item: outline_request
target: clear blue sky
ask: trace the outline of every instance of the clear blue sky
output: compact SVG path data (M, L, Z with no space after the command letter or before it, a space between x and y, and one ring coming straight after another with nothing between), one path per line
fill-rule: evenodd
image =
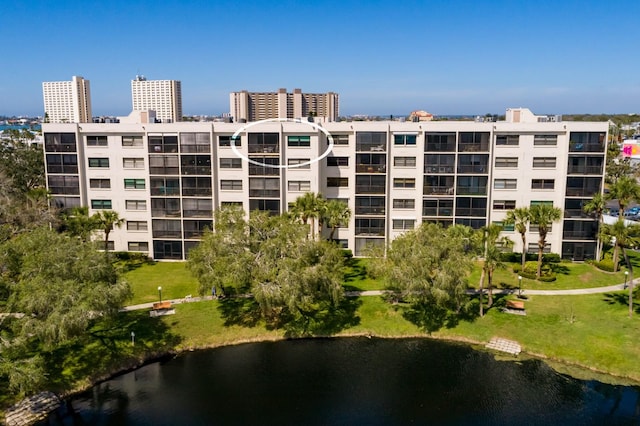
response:
M215 114L229 111L228 92L246 89L252 91L301 88L304 92L339 92L341 114L406 114L421 108L435 114L468 114L503 113L506 107L528 107L537 114L640 112L640 0L623 0L375 1L202 1L186 0L156 1L116 0L100 2L63 0L29 1L4 0L1 7L0 36L4 48L0 68L0 115L43 115L41 81L69 80L76 74L91 80L93 115L127 115L131 110L130 81L139 73L151 79L176 79L182 81L184 114Z

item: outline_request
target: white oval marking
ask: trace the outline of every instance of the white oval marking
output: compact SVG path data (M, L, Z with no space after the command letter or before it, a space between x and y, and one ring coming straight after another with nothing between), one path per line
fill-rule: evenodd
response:
M264 167L282 169L303 167L317 162L326 157L332 150L334 146L334 142L332 137L328 131L314 122L304 121L300 119L278 118L272 118L249 123L239 129L232 135L230 143L233 152L237 156L252 164ZM292 165L277 165L265 164L251 159L246 156L237 149L235 142L241 133L253 126L269 122L290 122L308 125L316 130L320 131L326 135L329 141L328 147L321 155L306 162Z

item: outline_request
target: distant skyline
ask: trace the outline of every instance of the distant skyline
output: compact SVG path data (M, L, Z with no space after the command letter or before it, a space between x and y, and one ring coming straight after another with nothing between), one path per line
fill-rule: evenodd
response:
M482 1L283 1L276 4L259 1L113 1L105 3L58 0L13 2L4 8L0 35L4 48L0 77L0 115L43 115L42 81L70 80L75 74L90 80L93 115L125 115L131 111L131 82L138 73L154 80L166 79L181 80L184 115L229 113L229 92L242 90L261 91L301 88L305 93L336 91L340 96L340 115L406 115L421 108L436 115L502 113L509 107L527 107L537 114L604 113L640 113L640 60L637 30L640 4L637 0L533 1L514 0Z

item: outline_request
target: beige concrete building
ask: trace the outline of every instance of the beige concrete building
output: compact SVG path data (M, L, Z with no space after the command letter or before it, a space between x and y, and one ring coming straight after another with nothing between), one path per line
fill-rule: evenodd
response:
M92 115L90 89L90 82L80 76L73 76L71 81L43 82L43 92L45 119L51 123L87 123L92 122Z
M235 122L247 122L276 118L304 118L312 114L324 121L337 121L339 114L339 98L337 93L332 92L316 94L303 93L300 89L294 89L293 93L287 93L286 89L279 89L278 92L250 92L246 91L234 92L230 93L230 112Z
M155 111L157 119L164 123L170 123L182 121L183 112L182 109L182 103L181 82L176 80L148 80L143 76L136 76L136 79L131 81L132 99L132 107L134 111L144 111L151 110Z

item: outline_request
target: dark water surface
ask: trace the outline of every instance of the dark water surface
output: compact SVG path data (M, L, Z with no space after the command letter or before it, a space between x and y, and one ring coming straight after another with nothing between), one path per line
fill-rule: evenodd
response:
M640 424L640 392L638 388L582 381L560 375L540 361L508 362L495 360L492 354L476 351L466 346L424 339L384 340L380 339L351 338L289 341L251 344L221 348L187 354L165 363L155 363L101 384L70 400L76 415L68 415L66 408L50 418L50 424L133 425L423 425L435 424L460 425L591 425Z

